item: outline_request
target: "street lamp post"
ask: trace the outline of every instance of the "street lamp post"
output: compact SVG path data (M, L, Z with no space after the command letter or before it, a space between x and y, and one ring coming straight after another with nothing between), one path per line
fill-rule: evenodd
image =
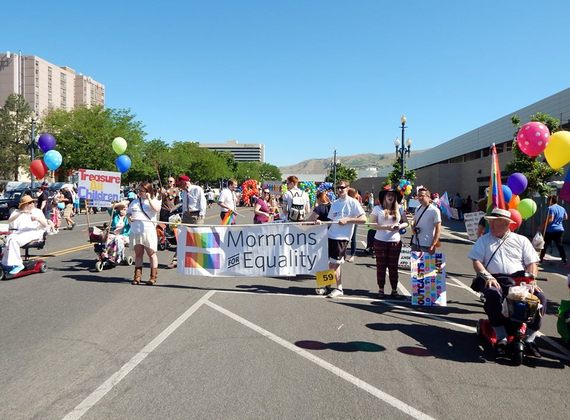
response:
M334 149L333 158L333 187L336 187L337 167L337 154L336 149Z
M394 140L394 144L396 149L396 157L400 160L402 173L402 179L405 179L405 156L410 156L411 146L412 142L411 138L408 138L404 145L405 131L407 119L405 115L402 115L401 120L401 141L398 137Z
M35 158L35 150L37 146L37 144L35 138L35 134L36 118L32 116L31 123L30 142L28 146L31 158L31 162L33 162ZM33 190L34 184L34 176L32 172L30 170L31 187Z

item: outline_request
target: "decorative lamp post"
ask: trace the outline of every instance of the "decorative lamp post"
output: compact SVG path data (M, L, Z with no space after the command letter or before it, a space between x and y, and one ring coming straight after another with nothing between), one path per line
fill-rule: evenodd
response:
M396 149L396 156L399 160L401 165L402 173L402 179L405 179L405 156L410 156L412 140L408 138L404 145L405 131L407 119L405 115L402 115L401 120L401 141L398 137L394 140L394 144Z
M35 137L35 128L37 120L36 117L32 117L31 122L30 143L29 141L28 147L30 154L31 158L31 162L33 162L35 158L35 151L37 148L37 143ZM30 172L31 187L33 190L34 184L34 176L32 172Z

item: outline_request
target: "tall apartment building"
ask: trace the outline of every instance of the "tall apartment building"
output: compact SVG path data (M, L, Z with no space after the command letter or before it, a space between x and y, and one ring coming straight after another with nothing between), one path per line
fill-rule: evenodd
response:
M88 106L99 105L104 106L105 100L105 86L90 77L78 74L71 68L66 66L58 66L36 56L27 56L7 52L0 54L0 106L3 106L9 94L18 94L22 95L36 114L41 117L46 110L54 108L69 110L79 106Z
M233 155L236 162L265 162L264 145L262 144L240 144L235 140L230 140L225 143L219 144L199 144L200 147L208 149L212 151L227 152L231 153Z

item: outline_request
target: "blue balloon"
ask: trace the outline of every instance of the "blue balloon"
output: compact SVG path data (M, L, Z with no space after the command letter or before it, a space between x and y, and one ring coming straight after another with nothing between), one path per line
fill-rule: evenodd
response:
M502 189L505 203L511 202L510 201L512 197L512 191L509 186L505 185L502 185Z
M121 173L128 171L131 166L131 159L126 155L121 155L116 158L115 162L118 169Z
M48 168L48 169L52 170L56 170L61 165L62 161L62 157L60 153L58 151L54 150L49 150L44 156L43 158L44 162Z

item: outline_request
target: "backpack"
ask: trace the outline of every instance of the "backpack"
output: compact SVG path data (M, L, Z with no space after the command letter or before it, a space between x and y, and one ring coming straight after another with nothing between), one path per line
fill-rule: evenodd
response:
M305 202L303 198L302 192L295 192L292 196L292 201L288 211L288 220L295 222L303 221L305 218Z

